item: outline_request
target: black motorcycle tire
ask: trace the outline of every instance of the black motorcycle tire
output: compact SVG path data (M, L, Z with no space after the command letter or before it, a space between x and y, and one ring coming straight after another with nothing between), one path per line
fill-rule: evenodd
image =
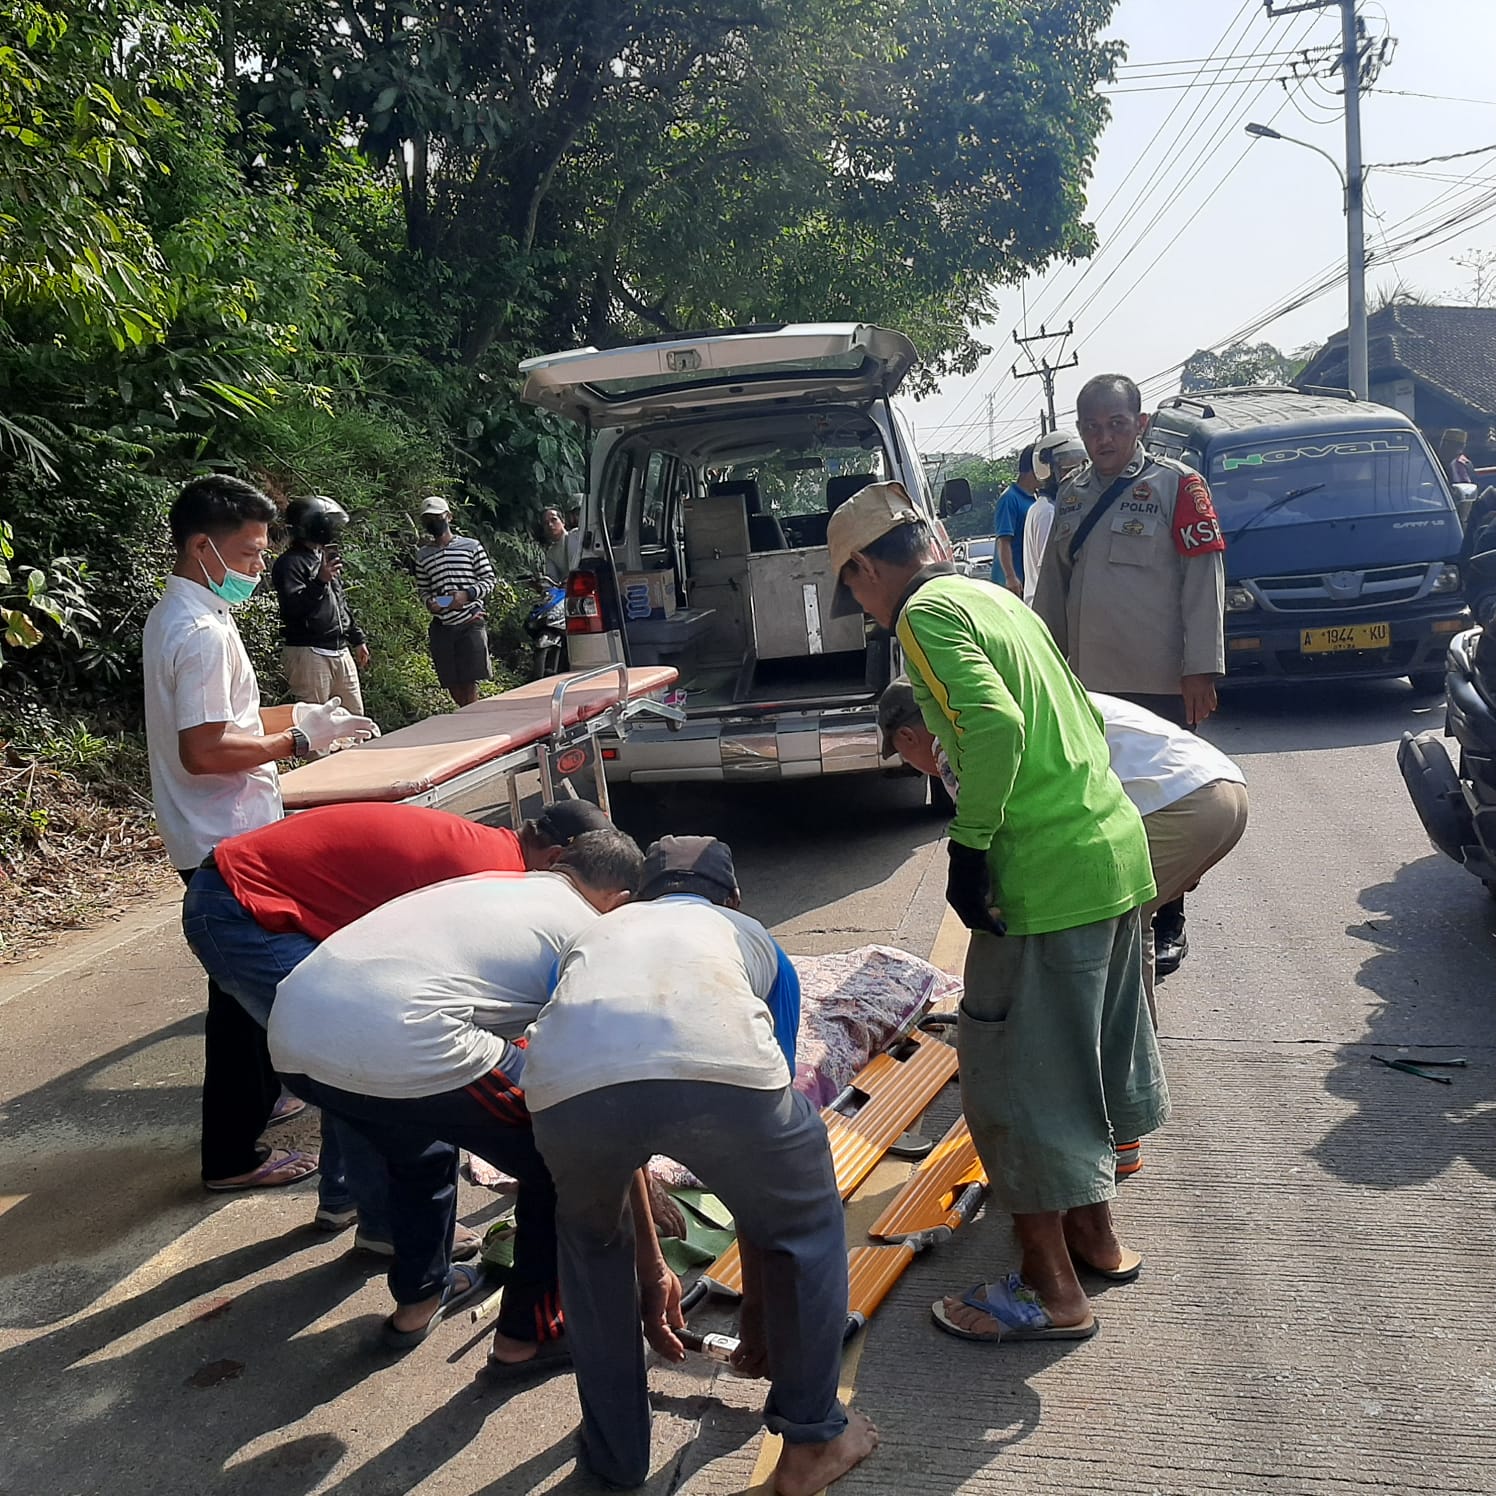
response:
M1413 673L1408 678L1414 693L1418 695L1443 695L1445 690L1445 671L1441 669L1436 671L1431 670Z

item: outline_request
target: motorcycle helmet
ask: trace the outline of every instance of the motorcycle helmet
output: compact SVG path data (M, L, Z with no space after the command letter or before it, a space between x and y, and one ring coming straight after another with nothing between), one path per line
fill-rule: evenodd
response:
M349 522L349 515L340 505L327 496L313 495L292 500L286 511L286 522L293 536L318 546L335 543Z

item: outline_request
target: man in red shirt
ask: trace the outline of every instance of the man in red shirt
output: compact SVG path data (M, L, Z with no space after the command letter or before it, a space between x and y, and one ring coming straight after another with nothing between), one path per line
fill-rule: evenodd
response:
M262 1028L267 1027L277 985L329 935L391 900L436 883L481 872L548 871L577 835L612 826L602 811L585 801L558 801L516 832L472 822L446 812L408 806L362 803L312 809L221 842L191 878L182 910L185 938L212 980L237 1000ZM385 1162L351 1129L324 1115L316 1225L338 1231L358 1221L358 1244L387 1255L391 1251Z

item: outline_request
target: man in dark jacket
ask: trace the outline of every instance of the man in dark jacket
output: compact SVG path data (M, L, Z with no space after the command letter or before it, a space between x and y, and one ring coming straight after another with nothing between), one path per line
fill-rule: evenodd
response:
M330 497L314 496L293 500L285 514L293 541L272 567L272 582L278 599L283 625L282 669L296 700L321 704L337 697L348 711L361 715L364 707L357 667L368 667L369 652L364 633L350 615L341 579L342 563L336 542L349 517Z

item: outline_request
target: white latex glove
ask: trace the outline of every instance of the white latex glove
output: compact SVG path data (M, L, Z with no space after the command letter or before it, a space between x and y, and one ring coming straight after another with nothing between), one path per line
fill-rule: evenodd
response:
M320 704L296 703L293 712L293 724L306 735L311 752L315 754L325 754L335 742L344 739L360 741L379 736L379 728L371 719L351 713L343 708L339 697L333 697L328 702Z

